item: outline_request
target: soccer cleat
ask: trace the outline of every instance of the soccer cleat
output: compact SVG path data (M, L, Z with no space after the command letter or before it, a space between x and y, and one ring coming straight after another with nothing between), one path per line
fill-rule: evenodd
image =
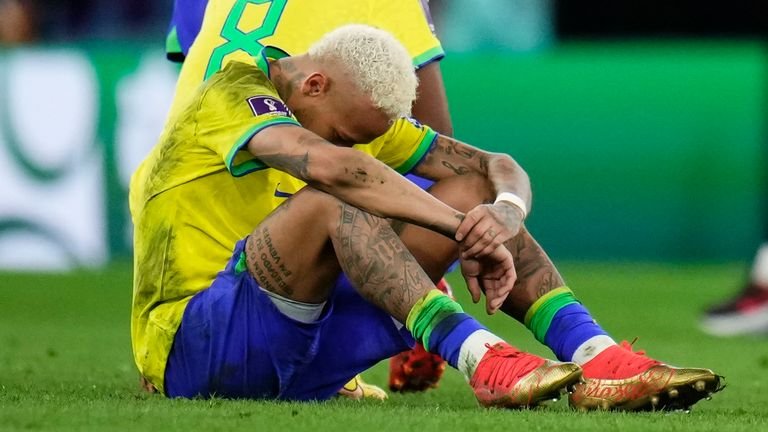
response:
M701 322L702 331L715 336L733 336L753 334L768 334L768 287L751 283L733 299L712 307L706 311Z
M408 392L426 391L431 388L436 388L446 368L446 362L437 354L427 352L421 344L417 342L414 348L391 357L390 362L389 387L391 391ZM454 299L452 291L445 279L441 279L435 287Z
M561 392L579 381L582 373L581 369L577 364L553 361L520 351L507 343L501 342L493 346L488 346L488 350L478 364L470 382L479 403L485 407L520 408L532 408L545 401L559 398Z
M722 389L719 376L708 369L672 367L646 356L643 351L633 352L630 343L623 341L620 346L609 347L583 366L583 382L576 385L569 397L570 407L583 411L602 409L607 410L647 411L652 410L687 410L695 403Z
M339 396L355 400L367 399L384 400L388 398L387 393L379 387L367 383L363 380L361 375L358 374L354 377L337 392Z
M430 353L425 350L422 344L418 343L414 348L394 356L390 360L389 388L393 391L408 392L424 391L431 388L436 388L446 368L446 362L437 354Z

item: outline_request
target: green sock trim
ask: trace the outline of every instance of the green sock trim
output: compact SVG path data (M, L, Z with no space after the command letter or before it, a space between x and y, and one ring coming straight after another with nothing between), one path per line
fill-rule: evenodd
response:
M433 289L414 305L408 315L406 322L406 327L412 334L414 338L422 343L425 347L429 347L429 338L433 329L445 318L456 313L462 313L463 310L459 304L437 289Z
M544 343L545 337L555 315L560 309L571 304L580 303L575 297L570 289L566 287L560 287L548 293L537 300L529 309L525 317L525 324L528 329L531 330L535 337L538 341Z
M235 266L235 274L239 274L247 270L247 258L245 252L241 252L241 253L238 258L238 260Z

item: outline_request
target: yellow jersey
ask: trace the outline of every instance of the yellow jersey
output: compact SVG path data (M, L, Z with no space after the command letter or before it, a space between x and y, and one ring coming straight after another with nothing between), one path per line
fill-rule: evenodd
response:
M184 99L190 96L203 81L232 61L250 62L264 46L276 46L294 55L304 54L312 44L325 34L345 24L358 23L366 24L386 30L401 42L410 54L416 68L443 57L444 52L432 29L425 0L208 0L199 32L188 51L181 70L171 111L171 116L184 105Z
M132 177L130 188L130 207L134 227L134 280L131 323L132 343L135 361L141 373L162 392L167 358L186 305L193 295L209 287L219 271L225 268L236 242L249 235L262 220L289 196L305 186L303 182L283 172L268 167L253 157L247 150L247 143L252 136L265 128L280 124L300 126L269 80L267 55L276 59L286 54L268 46L248 63L232 61L191 94L188 102L170 117L157 144ZM370 144L354 146L404 174L416 165L432 145L436 134L428 128L407 120L398 120L386 134Z

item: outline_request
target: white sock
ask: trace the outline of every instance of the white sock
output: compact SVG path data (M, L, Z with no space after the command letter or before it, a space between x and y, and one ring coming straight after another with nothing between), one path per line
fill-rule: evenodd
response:
M762 286L768 286L768 243L763 243L758 249L752 268L751 278L753 282Z
M583 343L577 348L572 357L571 361L581 365L585 364L606 349L617 344L613 339L605 335L597 335L599 336L594 336Z
M473 375L477 365L488 350L487 344L492 346L504 340L486 330L480 329L472 333L462 344L460 350L457 368L465 377L468 382Z

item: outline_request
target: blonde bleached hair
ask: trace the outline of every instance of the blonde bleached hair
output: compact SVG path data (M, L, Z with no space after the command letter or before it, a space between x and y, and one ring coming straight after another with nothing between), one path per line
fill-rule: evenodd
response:
M373 104L392 119L409 116L411 111L411 106L416 97L417 80L411 58L403 45L388 32L364 24L350 24L338 28L326 34L309 48L308 53L311 59L320 63L336 63L346 70L352 80L363 93L370 97Z

